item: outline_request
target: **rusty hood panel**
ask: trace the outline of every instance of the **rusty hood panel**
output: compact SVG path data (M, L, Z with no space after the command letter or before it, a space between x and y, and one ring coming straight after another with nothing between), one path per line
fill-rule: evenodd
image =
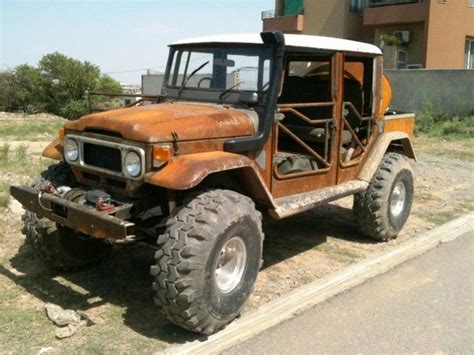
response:
M250 117L245 113L238 110L216 105L185 103L162 103L151 105L119 109L87 115L76 121L67 122L65 128L69 130L83 131L87 129L99 129L118 132L126 139L150 143L172 141L172 131L177 133L180 141L254 135L254 126Z

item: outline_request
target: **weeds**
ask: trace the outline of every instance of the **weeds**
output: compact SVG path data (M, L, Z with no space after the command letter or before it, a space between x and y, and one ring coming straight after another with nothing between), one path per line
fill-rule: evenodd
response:
M0 161L8 161L8 156L10 149L10 145L7 143L4 143L0 149Z
M15 160L20 163L26 163L27 159L27 146L23 144L21 144L21 145L17 147L15 154Z
M426 134L433 137L456 138L474 138L474 111L464 116L456 116L452 117L444 110L440 104L436 105L430 102L426 102L423 104L422 111L417 115L416 124L416 134Z
M26 145L20 145L13 151L9 148L11 147L5 148L5 144L0 150L0 207L5 207L8 203L9 196L8 189L8 185L11 183L21 184L22 183L29 183L33 177L37 176L51 164L51 160L37 155L28 153L28 149Z
M8 184L4 182L0 182L0 208L4 208L8 206L10 197L9 189L9 185Z
M10 120L0 121L0 138L6 139L6 137L15 140L50 140L52 136L56 135L59 128L63 127L65 120L59 119L48 121L24 121L12 119Z

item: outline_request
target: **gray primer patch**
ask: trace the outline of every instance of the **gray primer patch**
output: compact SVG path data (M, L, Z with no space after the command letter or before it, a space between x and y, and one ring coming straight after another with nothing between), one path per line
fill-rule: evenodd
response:
M260 167L264 170L266 169L266 153L264 150L260 150L257 154L256 157L256 161Z

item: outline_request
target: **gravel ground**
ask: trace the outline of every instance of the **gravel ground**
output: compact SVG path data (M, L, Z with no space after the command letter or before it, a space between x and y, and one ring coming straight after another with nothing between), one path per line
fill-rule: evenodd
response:
M78 347L85 352L151 352L198 337L170 324L159 316L152 302L151 279L148 273L154 252L141 245L117 248L110 259L92 270L71 274L55 274L32 258L31 250L23 245L24 237L20 234L19 207L12 204L0 215L0 353L7 351L37 352L44 347L51 347L58 352L76 351ZM257 281L255 291L246 305L244 312L248 312L266 302L314 280L374 254L386 251L411 237L464 213L474 209L474 186L472 181L474 141L439 141L432 139L418 139L416 144L419 160L415 167L416 181L416 196L411 217L398 239L385 243L376 243L363 237L357 230L351 211L352 198L348 198L283 221L272 221L268 215L264 222L265 241L264 250L265 263ZM57 303L63 307L86 311L96 325L83 329L71 338L61 341L54 339L54 327L46 319L43 308L45 302ZM3 173L11 184L19 180L19 175ZM32 154L39 154L40 146L29 147ZM439 154L440 149L448 153Z

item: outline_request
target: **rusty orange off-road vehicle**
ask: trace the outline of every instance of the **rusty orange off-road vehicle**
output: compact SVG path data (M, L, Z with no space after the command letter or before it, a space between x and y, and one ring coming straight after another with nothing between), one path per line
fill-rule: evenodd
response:
M193 39L172 43L162 91L157 103L91 114L67 123L43 154L60 162L47 170L30 186L13 186L10 193L26 207L23 230L36 255L54 267L69 271L90 265L105 257L113 244L151 241L157 249L151 271L156 305L169 320L189 330L210 334L222 328L237 316L252 290L259 269L262 265L262 210L268 210L272 218L283 219L346 196L354 195L354 213L363 233L382 242L396 237L409 216L413 195L413 176L409 161L415 159L411 141L415 116L390 111L391 87L383 72L382 54L376 46L346 40L300 35L284 35L277 31L251 35L233 35ZM325 221L314 220L315 226Z

